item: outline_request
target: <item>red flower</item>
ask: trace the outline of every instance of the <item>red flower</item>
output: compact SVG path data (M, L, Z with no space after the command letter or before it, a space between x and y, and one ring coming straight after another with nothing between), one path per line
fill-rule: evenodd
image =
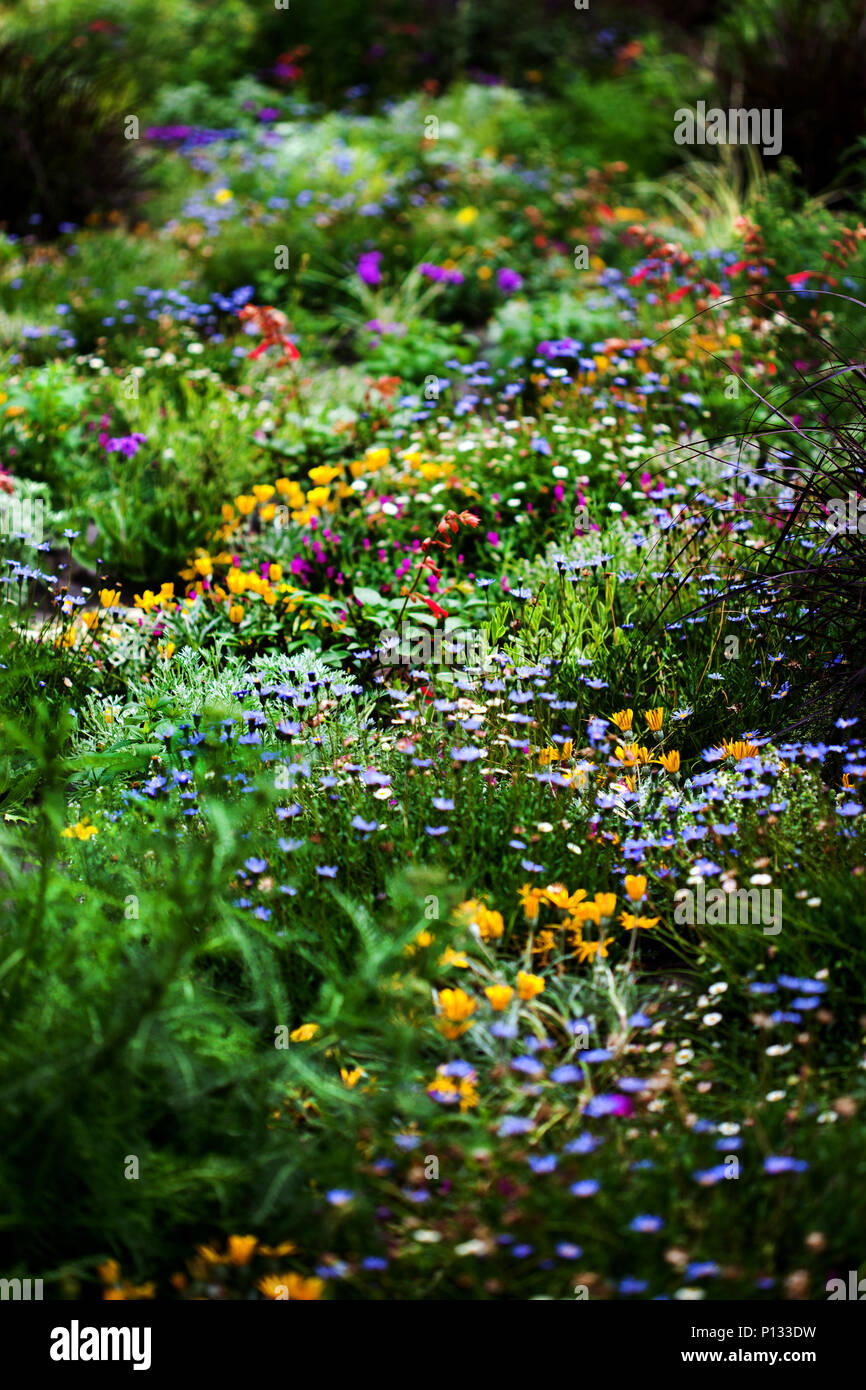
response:
M432 599L420 594L416 593L412 596L427 606L429 610L436 619L445 618L449 616L448 612L439 605Z

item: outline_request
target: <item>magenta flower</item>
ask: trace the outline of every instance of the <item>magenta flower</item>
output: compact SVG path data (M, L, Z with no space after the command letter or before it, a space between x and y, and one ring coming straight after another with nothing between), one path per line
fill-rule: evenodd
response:
M363 282L370 287L375 287L382 283L382 277L379 265L382 255L380 251L364 252L359 259L357 267L357 273Z
M523 279L521 275L510 268L505 267L498 270L497 275L497 284L499 288L503 293L508 294L512 293L520 289L523 284Z

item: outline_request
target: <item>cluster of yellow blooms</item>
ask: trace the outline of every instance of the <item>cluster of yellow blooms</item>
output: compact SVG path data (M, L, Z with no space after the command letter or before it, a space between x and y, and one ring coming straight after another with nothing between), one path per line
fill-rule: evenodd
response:
M636 742L632 728L634 712L630 707L614 712L609 719L626 736L627 742L615 748L615 756L622 763L624 768L633 769L651 764L658 764L671 774L679 773L680 767L680 753L677 749L661 753L655 757L652 750ZM650 731L658 741L662 737L662 729L664 718L664 707L658 707L645 712L643 716ZM634 790L634 777L628 776L624 779L630 790Z
M441 1032L447 1039L455 1039L467 1031L474 1024L473 1016L479 1006L479 1000L460 988L449 988L438 991L437 1004L439 1016L438 1025ZM488 987L483 991L493 1012L501 1012L508 1007L515 995L521 1002L528 1002L545 989L545 979L541 976L518 970L515 987L499 984Z
M571 892L562 884L553 884L543 888L526 884L519 890L526 923L537 929L532 948L533 952L545 957L556 947L558 931L566 933L579 963L608 957L608 947L614 940L614 936L604 936L604 929L616 917L617 895L612 892L597 892L591 902L585 889ZM647 894L647 880L645 876L628 874L625 878L625 893L633 907L643 902ZM638 914L624 909L619 915L619 920L625 930L646 929L656 926L661 919ZM541 909L544 904L564 914L556 927L538 927ZM583 932L588 923L598 928L599 936L595 939L586 939Z

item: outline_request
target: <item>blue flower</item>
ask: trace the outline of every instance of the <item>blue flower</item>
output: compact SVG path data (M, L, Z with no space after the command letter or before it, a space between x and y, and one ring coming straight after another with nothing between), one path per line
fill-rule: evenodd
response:
M572 1064L565 1064L554 1069L550 1074L550 1079L558 1084L575 1083L580 1083L583 1079L583 1073L581 1068Z
M330 1189L326 1194L326 1198L330 1205L337 1207L342 1207L349 1204L353 1199L355 1194L351 1190L339 1189Z
M802 1160L789 1156L775 1156L771 1155L764 1160L764 1170L766 1174L775 1175L787 1172L803 1172L809 1168L809 1164L806 1160Z
M664 1223L662 1218L658 1215L646 1214L642 1214L635 1217L629 1225L629 1229L638 1233L654 1233L660 1231L663 1227Z
M528 1133L534 1128L534 1122L527 1118L512 1116L507 1116L503 1120L497 1132L499 1137L511 1137Z
M555 1155L540 1155L536 1156L530 1156L528 1160L529 1165L533 1172L539 1174L546 1174L556 1170L558 1160Z

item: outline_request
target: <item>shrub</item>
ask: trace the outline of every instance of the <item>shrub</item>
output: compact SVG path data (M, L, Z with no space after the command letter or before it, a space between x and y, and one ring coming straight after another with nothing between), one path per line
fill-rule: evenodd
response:
M7 135L0 175L0 203L7 226L14 231L53 235L63 223L81 223L93 213L121 213L131 210L142 187L142 171L134 142L125 138L121 92L111 92L80 72L76 62L62 48L34 59L19 44L7 43L0 50L0 123Z

